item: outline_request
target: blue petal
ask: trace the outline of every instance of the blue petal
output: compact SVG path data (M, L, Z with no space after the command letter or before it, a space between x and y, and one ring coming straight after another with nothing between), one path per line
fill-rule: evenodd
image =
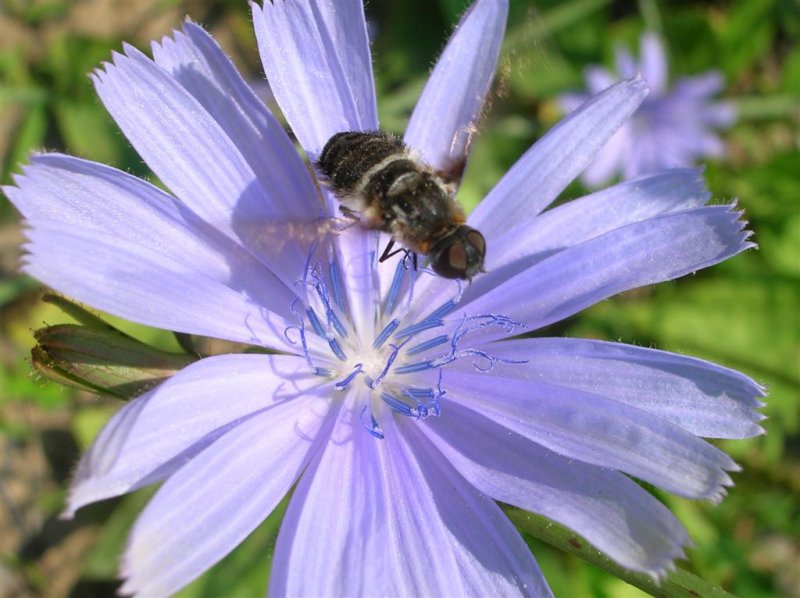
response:
M289 308L295 293L284 286L269 269L234 241L208 226L176 199L147 182L105 165L57 154L33 156L31 165L23 168L23 174L14 177L16 187L5 187L7 195L25 217L29 226L57 225L59 231L72 227L82 230L91 230L89 241L97 234L106 235L158 253L171 261L193 266L198 272L242 293L264 307L285 317L292 317ZM183 298L173 297L178 303Z
M66 514L71 516L76 510L89 503L126 493L170 476L223 434L265 409L269 410L297 396L285 388L289 380L300 394L313 395L320 379L309 375L304 360L291 356L225 355L204 359L185 368L155 389L124 406L103 429L89 450L83 455L72 481Z
M49 286L88 305L128 320L164 329L295 351L284 336L287 324L284 318L271 313L235 286L235 276L228 282L221 282L204 273L202 264L173 259L158 251L94 229L71 226L68 231L56 223L41 223L27 233L29 240L24 270Z
M281 246L248 246L241 230L242 223L271 221L285 217L270 190L264 187L231 138L197 100L180 83L134 48L126 46L128 56L115 54L114 63L105 65L105 71L97 71L93 77L97 91L106 107L134 147L153 171L181 201L203 220L230 238L244 245L259 258L291 289L300 275L308 252L288 235Z
M378 129L377 111L369 48L362 1L330 2L298 2L291 0L269 0L261 7L251 1L256 36L267 79L278 103L299 142L313 161L333 134L344 131Z
M599 301L629 289L673 279L720 262L752 246L737 212L730 206L710 206L657 216L616 229L550 256L468 303L463 302L458 306L461 313L501 313L534 329L559 321Z
M763 388L741 373L698 359L657 350L616 343L579 339L555 338L534 338L503 341L480 346L486 352L498 358L525 362L508 365L498 362L493 371L499 375L520 379L529 379L534 376L537 381L600 395L645 411L699 436L715 438L745 438L763 433L763 429L756 423L765 417L755 411L764 405L759 399L764 396ZM458 362L452 367L465 371L470 371L470 365Z
M322 208L307 168L283 128L240 75L214 39L204 29L188 21L182 31L174 31L173 38L165 37L160 44L152 43L154 62L163 68L201 104L233 141L264 188L269 191L275 215L287 219L312 219L322 215Z
M379 442L363 430L356 414L344 409L326 448L311 465L298 486L286 514L276 548L270 582L270 595L413 596L513 595L550 596L542 574L521 537L490 498L473 490L434 449L423 447L410 429L396 426L392 414L380 419L386 437Z
M719 501L732 482L726 471L738 470L738 466L723 452L694 435L647 412L596 394L533 381L530 376L519 378L500 375L497 365L490 376L485 373L462 371L449 375L446 380L447 398L559 454L585 463L618 470L682 496Z
M424 161L440 171L461 170L479 119L495 72L507 20L508 7L506 0L478 0L470 8L461 20L432 73L412 114L405 136L406 143L412 148L421 152Z
M494 241L517 237L517 227L526 223L557 198L559 194L594 158L611 136L636 109L648 94L645 83L638 78L619 83L591 99L580 108L569 115L532 146L505 175L490 193L477 207L470 217L470 224L482 232L487 240Z
M481 492L495 499L545 516L572 529L618 563L627 568L656 575L666 571L675 559L683 556L682 547L688 543L688 537L681 523L657 500L623 474L563 457L517 435L481 416L450 401L446 401L444 407L447 417L426 420L423 430L457 470Z
M290 490L318 445L317 437L325 439L330 418L326 417L327 400L307 393L304 397L290 392L283 400L255 414L223 435L168 478L137 520L131 534L121 570L125 582L120 589L120 593L144 596L165 596L173 593L197 577L231 551L264 520Z

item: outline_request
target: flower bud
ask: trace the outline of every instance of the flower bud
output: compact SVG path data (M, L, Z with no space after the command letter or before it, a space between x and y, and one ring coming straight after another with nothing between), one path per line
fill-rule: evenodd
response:
M61 384L125 399L133 398L152 388L196 359L190 355L167 352L149 346L107 325L99 328L73 324L61 324L40 329L34 333L37 344L31 351L33 366L46 377Z

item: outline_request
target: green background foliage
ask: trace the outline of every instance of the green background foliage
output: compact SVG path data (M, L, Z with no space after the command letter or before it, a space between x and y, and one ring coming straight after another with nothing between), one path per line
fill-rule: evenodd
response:
M508 34L489 111L476 139L460 198L471 209L518 157L560 117L553 98L559 93L582 87L582 70L589 62L611 64L615 44L637 48L639 34L647 28L662 32L668 44L671 77L721 69L728 83L724 97L736 103L741 119L726 135L728 157L706 165L708 185L717 201L739 200L760 247L719 266L678 281L628 292L545 331L550 334L618 340L702 357L741 370L768 388L767 435L746 441L718 443L744 467L728 497L717 507L658 493L688 527L695 544L680 567L740 596L800 596L800 338L800 13L795 0L762 0L681 2L586 0L512 0ZM16 273L23 234L17 214L4 198L0 206L2 364L0 450L3 491L0 524L0 595L111 596L117 586L115 575L127 532L152 489L83 509L72 523L57 520L69 475L79 454L120 402L59 386L33 373L29 357L35 328L70 320L54 306L42 301L38 283ZM141 48L178 26L185 14L209 28L253 84L264 81L245 3L237 0L6 0L0 10L0 156L4 185L32 150L57 150L106 163L141 176L150 174L97 100L87 75L127 41ZM402 131L427 75L448 34L467 4L466 0L373 0L368 5L382 124L387 130ZM185 590L181 597L262 596L284 504L236 551ZM600 568L526 535L557 596L633 596L641 592ZM179 349L172 335L109 319L133 337L166 350ZM577 182L565 191L564 198L579 197L584 191Z

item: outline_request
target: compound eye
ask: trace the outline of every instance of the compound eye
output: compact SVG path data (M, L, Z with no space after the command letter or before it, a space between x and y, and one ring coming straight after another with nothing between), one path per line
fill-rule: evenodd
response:
M466 236L466 240L471 246L473 250L475 258L479 258L481 266L486 252L486 243L482 234L476 230L472 229Z
M451 238L447 244L439 248L437 252L432 252L430 256L432 269L440 276L444 278L453 279L457 278L462 279L466 277L467 263L467 252L463 241L459 239Z
M486 247L485 239L481 233L465 225L462 225L439 241L432 249L430 253L431 267L436 273L445 278L471 279L476 273L482 269Z

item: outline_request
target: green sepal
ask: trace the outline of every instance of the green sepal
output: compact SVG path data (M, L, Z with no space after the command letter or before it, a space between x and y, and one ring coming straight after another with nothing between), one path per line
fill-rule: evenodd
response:
M73 324L62 324L38 329L34 334L37 344L31 351L33 366L46 377L61 384L112 396L126 400L137 396L149 390L195 360L194 356L163 351L149 346L103 323L103 329Z

